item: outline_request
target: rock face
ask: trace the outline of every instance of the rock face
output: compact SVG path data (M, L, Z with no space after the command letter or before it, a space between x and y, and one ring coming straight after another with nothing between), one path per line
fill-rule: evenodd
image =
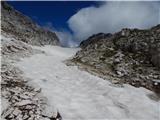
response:
M47 45L45 44L54 45L59 45L59 40L55 33L45 29L41 27L35 23L28 17L24 15L16 10L11 6L5 2L0 2L2 3L1 10L1 29L2 31L12 35L17 39L24 42L28 43L32 45Z
M113 34L106 34L102 33L95 35L94 35L81 43L80 46L82 48L75 56L71 61L81 66L90 72L95 73L102 77L109 79L113 82L118 83L128 83L138 87L142 86L147 88L153 90L160 92L160 36L160 25L158 25L148 30L130 29L123 29L119 32L112 35Z

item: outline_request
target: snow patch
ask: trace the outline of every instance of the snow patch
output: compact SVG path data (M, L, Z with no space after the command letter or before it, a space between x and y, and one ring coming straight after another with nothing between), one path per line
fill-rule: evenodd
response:
M85 120L93 119L97 120L102 119L106 120L111 119L125 119L130 120L134 119L149 120L158 120L160 117L160 103L152 100L148 98L147 94L153 94L152 92L146 89L142 88L136 88L130 85L126 85L122 88L118 87L114 87L110 82L102 79L98 77L92 75L84 71L79 70L76 66L66 66L63 61L73 56L79 49L73 48L65 48L54 46L47 46L43 47L33 47L36 49L42 50L46 54L37 54L32 56L28 58L24 58L21 62L18 62L16 66L17 66L23 71L25 76L31 79L30 83L38 85L42 89L42 93L48 98L48 103L50 107L49 111L52 112L53 109L57 109L60 113L64 120L68 119Z

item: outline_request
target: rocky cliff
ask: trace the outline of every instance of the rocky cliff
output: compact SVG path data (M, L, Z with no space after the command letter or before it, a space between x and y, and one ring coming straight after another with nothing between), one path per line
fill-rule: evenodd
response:
M4 32L11 35L17 39L21 41L25 42L32 45L44 45L48 44L53 45L59 45L59 40L55 33L45 29L41 27L34 22L28 17L24 15L18 11L16 10L6 2L1 2L1 29L2 33Z
M132 29L128 29L126 28L121 30L121 31L114 34L109 34L101 33L90 37L86 40L81 43L80 46L82 49L75 56L72 60L72 61L80 66L90 72L98 75L104 78L109 79L114 83L122 84L123 83L128 83L137 87L141 87L142 86L152 90L155 90L156 92L160 92L160 25L159 25L147 30Z

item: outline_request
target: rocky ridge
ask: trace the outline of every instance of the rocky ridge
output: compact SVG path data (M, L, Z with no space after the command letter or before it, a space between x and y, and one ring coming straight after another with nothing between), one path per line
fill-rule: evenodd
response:
M112 82L116 84L121 85L124 83L128 83L134 86L139 87L144 87L148 89L153 90L157 93L160 93L160 25L159 25L147 30L132 29L128 29L126 28L121 30L121 31L114 34L109 34L101 33L94 35L90 37L86 40L82 42L81 41L80 47L83 48L79 51L77 53L71 61L72 63L76 64L80 67L90 72L106 79L108 79Z
M6 2L2 1L4 2L1 2L1 31L5 32L11 35L16 38L16 39L32 45L48 45L46 44L53 45L60 45L59 40L55 33L52 31L50 31L40 26L34 22L27 16L23 15L23 14L16 10Z

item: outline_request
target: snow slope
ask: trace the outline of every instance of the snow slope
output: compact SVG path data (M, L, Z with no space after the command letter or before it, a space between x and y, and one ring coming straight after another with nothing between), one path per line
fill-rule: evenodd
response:
M42 92L48 99L49 108L49 112L55 109L59 111L62 116L63 120L123 120L160 120L160 102L155 101L151 100L148 96L149 94L153 94L152 92L143 88L136 88L129 85L124 85L124 87L117 87L113 85L108 81L102 79L92 75L84 71L79 70L76 66L67 66L62 62L72 56L76 53L77 49L71 48L64 48L53 46L47 46L43 47L36 47L36 49L44 50L45 54L37 54L32 56L28 58L22 59L22 61L16 64L24 73L25 77L31 78L30 84L37 85L42 88Z

